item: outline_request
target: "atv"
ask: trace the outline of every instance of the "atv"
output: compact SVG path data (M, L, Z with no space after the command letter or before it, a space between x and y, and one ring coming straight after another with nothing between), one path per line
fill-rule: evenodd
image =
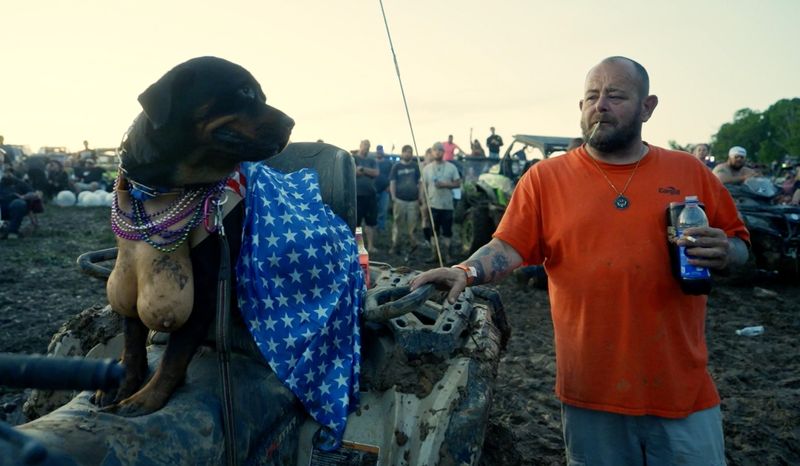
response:
M800 206L773 204L779 193L779 188L767 177L752 177L739 184L730 184L726 185L751 235L752 254L754 269L761 272L761 275L775 275L783 279L796 280L800 275L800 216Z
M370 261L369 270L371 288L367 289L361 324L362 359L359 408L348 416L342 444L333 450L325 442L321 430L264 361L244 325L233 325L230 342L233 349L230 360L233 390L228 398L221 394L217 352L213 344L202 346L192 360L184 383L162 409L144 416L129 418L104 412L91 403L91 391L65 396L63 392L33 391L25 410L40 418L14 428L0 424L0 466L21 464L138 465L208 464L277 465L477 464L480 459L500 354L511 332L497 291L477 286L464 291L453 305L429 284L410 293L408 285L416 270ZM119 382L120 371L113 361L121 351L120 319L108 306L85 311L63 326L50 345L51 354L45 366L23 360L17 363L0 354L0 384L49 388L105 388ZM355 207L354 166L349 154L330 145L294 143L268 164L285 171L314 166L320 175L322 198L354 229ZM78 262L87 274L103 279L111 272L105 264L116 256L115 248L83 254ZM152 371L164 349L165 335L151 331L148 354ZM226 443L223 409L225 403L233 403L236 437ZM80 355L79 365L95 361L101 365L78 370L75 362L57 360L57 356ZM208 340L218 334L212 327Z
M560 137L524 135L514 135L513 140L500 160L466 158L460 161L463 177L462 198L457 207L455 219L461 223L460 233L462 249L465 254L471 254L489 241L505 211L516 183L522 176L538 159L528 160L527 153L532 149L538 149L545 159L550 157L553 153L566 150L572 138Z

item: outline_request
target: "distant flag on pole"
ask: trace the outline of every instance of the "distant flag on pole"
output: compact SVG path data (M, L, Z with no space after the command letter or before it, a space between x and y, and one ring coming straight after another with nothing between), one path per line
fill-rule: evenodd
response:
M354 236L345 221L335 215L321 200L317 172L307 169L285 175L260 163L243 165L247 186L242 246L237 267L239 307L246 323L263 356L277 376L300 400L311 417L326 428L323 432L329 446L338 447L344 431L347 414L357 407L359 390L360 354L359 316L365 293L364 280Z

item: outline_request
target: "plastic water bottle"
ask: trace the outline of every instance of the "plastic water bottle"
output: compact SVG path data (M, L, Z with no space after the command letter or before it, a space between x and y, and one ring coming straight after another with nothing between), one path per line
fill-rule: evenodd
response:
M735 334L742 336L746 336L751 337L760 335L764 333L764 327L759 325L760 326L751 326L736 330Z
M708 294L711 289L711 276L708 268L696 266L688 263L689 258L686 254L686 250L685 246L679 246L678 255L680 271L680 285L683 292L692 295ZM686 196L685 201L685 205L678 217L678 223L676 233L679 238L684 236L684 230L693 227L703 227L708 226L708 220L703 209L699 206L699 202L697 196Z
M359 263L364 273L365 284L367 288L370 288L369 258L368 249L365 247L361 227L356 227L355 236L357 244L358 249Z

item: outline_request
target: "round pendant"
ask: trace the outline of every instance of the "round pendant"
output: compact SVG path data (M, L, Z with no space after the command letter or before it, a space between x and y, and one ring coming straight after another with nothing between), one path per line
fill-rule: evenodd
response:
M621 194L616 198L614 203L616 208L622 210L626 209L629 205L629 201L628 198Z

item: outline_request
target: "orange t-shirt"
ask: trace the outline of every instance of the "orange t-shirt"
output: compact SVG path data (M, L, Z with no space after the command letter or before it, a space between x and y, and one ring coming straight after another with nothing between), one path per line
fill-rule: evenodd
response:
M689 154L650 146L624 194L631 202L626 210L615 209L614 200L618 196L591 160L584 147L534 165L518 183L506 212L494 236L510 244L527 263L544 263L548 276L557 361L556 393L564 403L580 407L630 415L654 415L676 419L719 404L719 397L706 367L705 318L706 297L683 294L671 272L666 236L666 209L671 201L683 202L686 195L697 195L705 207L710 225L749 242L749 235L728 192L711 171ZM623 189L635 165L613 165L597 162L617 189Z

